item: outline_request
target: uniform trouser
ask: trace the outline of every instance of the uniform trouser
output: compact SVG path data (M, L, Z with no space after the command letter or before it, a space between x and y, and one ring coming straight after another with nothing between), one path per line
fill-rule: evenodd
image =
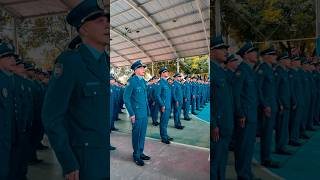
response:
M177 107L175 103L174 105L174 123L175 127L181 126L180 116L181 114L182 106L182 102L179 102L179 104Z
M308 116L306 127L308 129L312 129L313 127L314 118L315 114L315 101L313 100L311 101L310 110Z
M184 118L187 119L189 118L190 106L190 101L188 98L187 101L184 101L183 111L184 109L183 113L184 111Z
M196 108L196 97L192 99L191 102L191 107L192 113L195 113L196 111L195 112Z
M110 175L108 169L110 168L109 161L110 163L109 154L109 147L106 146L105 148L85 147L73 147L72 149L80 166L79 175L80 180L105 180L110 179Z
M200 110L200 98L202 97L198 96L196 98L196 109L199 110Z
M10 180L20 180L25 178L27 174L28 168L29 157L25 155L29 153L29 142L30 134L28 133L21 133L17 135L16 141L14 144L11 149L10 166Z
M201 97L201 106L203 107L205 104L205 98L203 94Z
M243 179L248 180L252 179L253 175L251 169L251 163L252 161L255 144L256 136L256 132L257 124L255 123L246 123L244 128L237 127L236 134L237 132L234 155L235 153L235 168L237 173L238 179Z
M140 157L144 150L144 145L145 141L146 131L147 127L148 119L147 117L143 118L137 118L135 121L135 123L132 123L132 138L133 154L133 158L141 159L140 158Z
M159 105L156 103L151 104L150 108L152 121L154 123L156 123L158 118L159 109Z
M310 106L310 101L306 101L306 103L304 105L303 110L304 108L302 118L300 122L300 132L302 135L306 133L306 127L309 116L309 113L311 113Z
M8 139L1 137L0 140L0 179L3 180L10 180L9 177L9 171L11 152L11 143Z
M165 112L161 112L160 115L160 133L161 139L166 140L168 139L167 128L170 114L171 110L170 107L172 106L165 107Z
M40 119L37 119L33 121L33 125L32 126L30 136L30 160L34 160L37 159L37 148L41 142L41 141L43 138L43 126Z
M316 101L315 109L314 122L315 124L319 123L320 113L320 98L318 97Z
M273 131L275 124L276 111L275 113L273 108L272 111L272 112L270 117L268 117L264 114L262 115L261 124L261 143L260 141L261 149L260 148L261 155L260 153L261 162L271 160L271 156L270 158L271 152L271 148L273 136Z
M290 127L290 141L294 142L298 142L298 140L300 136L300 126L301 120L303 117L303 108L298 106L297 105L296 109L291 111L292 116L290 123L289 121Z
M281 113L279 112L277 113L276 124L276 150L285 150L286 145L288 144L289 138L289 120L290 110L288 109L284 109Z
M114 104L113 117L113 121L116 121L118 117L119 109L118 111L119 104L117 103Z
M219 141L217 142L210 142L211 145L210 146L211 149L210 154L210 176L211 180L223 180L225 179L226 169L228 158L228 147L230 140L231 136L228 136L224 137L220 137Z

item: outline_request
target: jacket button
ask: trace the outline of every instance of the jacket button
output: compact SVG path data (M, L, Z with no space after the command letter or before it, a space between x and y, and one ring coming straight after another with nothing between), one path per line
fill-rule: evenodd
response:
M95 95L98 93L94 92L92 93Z
M88 146L90 144L88 143L84 143L85 146Z

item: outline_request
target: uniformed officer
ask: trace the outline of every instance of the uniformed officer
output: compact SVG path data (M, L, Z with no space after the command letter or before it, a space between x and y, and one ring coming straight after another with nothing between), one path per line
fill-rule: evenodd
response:
M155 76L154 75L152 82L153 80L153 84L151 85L149 97L150 97L150 111L152 112L150 112L152 120L152 124L155 126L158 126L160 123L158 121L159 108L159 104L157 103L156 96L156 89L158 88L159 84L158 85L159 78Z
M254 179L251 169L251 164L255 143L257 124L257 114L258 102L257 85L255 79L256 74L253 69L255 64L257 63L257 53L258 49L250 42L246 42L238 51L237 54L243 58L243 62L239 65L237 70L235 74L234 88L234 97L235 109L237 121L237 128L236 132L237 132L235 148L235 166L238 177L238 179Z
M187 121L191 120L190 115L189 117L190 109L190 105L192 96L191 95L191 86L190 77L188 74L185 78L185 81L183 85L183 104L184 102L183 108L184 120L188 120Z
M201 77L198 77L196 83L197 88L195 89L197 89L196 94L197 94L196 97L196 110L200 111L201 109L200 110L201 106L201 94L202 96L201 92L202 94L201 81Z
M115 115L117 112L116 107L117 109L118 100L117 102L118 97L118 93L116 84L116 80L115 80L114 76L110 76L110 94L111 92L110 101L110 111L111 111L109 115L110 115L110 131L116 131L118 130L115 126L116 115Z
M55 65L53 77L50 80L42 111L42 120L51 145L61 166L66 179L71 180L77 179L86 180L96 180L109 179L110 177L108 170L110 158L109 155L109 124L108 120L109 100L109 83L109 58L105 50L109 37L109 17L104 11L102 1L88 0L84 0L71 10L66 19L68 23L76 28L83 42L78 49L64 51L58 58Z
M314 125L319 126L320 124L320 69L319 71L320 67L320 62L315 61L314 64L315 67L314 72L315 77L316 75L315 80L315 89L317 94L316 105L315 116L314 121Z
M260 152L261 164L264 166L274 168L279 168L279 162L274 162L271 158L271 150L272 146L273 131L275 124L275 120L278 108L277 107L277 102L276 83L273 71L273 66L276 62L277 54L276 50L272 47L268 47L268 48L260 52L263 61L257 70L257 81L259 102L262 114L261 117L261 133Z
M300 56L294 55L291 57L291 67L289 71L290 90L291 94L291 113L290 117L291 121L290 124L289 145L296 146L301 146L301 143L299 142L300 132L300 124L302 120L303 116L303 110L304 102L303 93L302 78L299 71L301 64Z
M115 99L114 90L114 85L115 79L113 75L110 75L110 82L109 80L110 86L110 98L109 100L110 104L109 113L110 127L110 134L112 130L111 129L115 129L114 122L112 119L114 110L114 97ZM117 148L113 147L110 143L109 149L111 150L115 150Z
M276 67L275 74L274 72L276 82L277 98L277 104L278 110L276 118L276 153L284 155L291 155L292 153L288 151L287 146L289 142L289 120L291 104L291 96L289 76L290 58L287 52L282 53L278 58L278 64Z
M167 128L170 114L171 110L171 100L172 102L171 95L171 88L167 80L169 78L169 74L167 69L166 67L162 67L159 71L159 72L161 79L159 82L159 85L156 92L156 98L160 108L160 131L161 141L166 144L170 144L170 140L173 140L173 138L169 137L167 132Z
M210 45L211 49L210 58L210 78L213 83L210 90L211 94L211 100L212 104L210 107L211 121L210 126L211 124L211 156L211 179L218 180L224 180L228 156L228 146L232 135L233 127L233 115L232 98L233 98L230 85L228 83L227 77L225 72L221 65L225 62L227 54L227 50L229 46L225 44L221 36L217 36L211 40Z
M310 85L310 92L309 90L310 96L310 102L309 106L310 106L309 112L306 123L306 129L309 131L316 131L315 127L314 129L314 124L315 108L316 101L315 101L317 97L316 89L315 84L315 77L313 73L313 69L314 69L313 63L310 57L308 60L307 58L306 71L307 75Z
M315 131L316 130L314 126L315 126L318 119L316 116L318 115L318 92L317 85L318 87L317 80L318 82L317 72L315 67L316 65L316 61L312 60L314 58L310 59L310 65L309 70L312 81L311 87L312 91L312 99L311 97L312 105L312 117L309 122L308 120L307 127L307 129L311 131Z
M235 72L239 64L239 61L237 57L233 54L229 54L225 62L225 71L227 79L227 81L231 88L230 89L232 95L233 97L233 89L232 89L234 82L235 76ZM233 134L231 139L230 142L229 146L229 150L233 151L234 150L236 135L236 127L234 126L233 130ZM232 98L232 103L233 111L234 109L234 101ZM234 119L234 124L238 123L237 122L235 118ZM234 115L234 111L233 112Z
M132 64L131 68L134 72L135 76L134 76L129 79L123 95L124 102L128 111L132 125L132 136L133 156L134 162L139 166L144 166L144 160L150 160L150 157L144 154L144 148L145 138L148 121L148 113L149 109L148 104L146 83L144 79L145 71L145 65L141 63L141 60L138 60Z
M191 88L191 111L193 115L197 115L196 111L196 107L197 93L196 77L194 76L192 77Z
M300 95L303 95L304 99L303 114L302 119L300 125L300 138L306 139L310 139L310 137L306 134L306 130L307 122L310 117L311 114L312 116L311 105L311 84L309 76L308 67L308 60L304 57L302 57L301 66L300 70L299 68L300 75L302 79L303 93Z
M12 157L16 154L12 154L12 143L15 139L15 127L16 129L15 112L14 114L15 108L14 93L13 74L9 71L12 71L12 67L16 64L13 55L13 51L7 43L2 42L0 45L0 112L1 116L0 121L0 136L1 134L0 143L0 179L7 180L11 180L13 175L12 170Z
M172 97L173 101L174 117L174 124L176 129L181 129L181 130L185 127L181 125L180 116L183 103L183 95L182 86L180 82L182 77L180 73L176 72L178 73L175 73L173 77L174 77L174 81L172 85Z
M29 94L28 88L26 76L23 62L20 58L16 57L16 66L13 67L12 72L14 72L15 94L16 106L15 104L16 119L15 140L12 146L12 154L11 163L12 173L11 177L15 177L18 179L26 179L27 172L29 159L30 159L28 155L30 151L30 137L32 129L33 115L33 108L31 101L33 100Z

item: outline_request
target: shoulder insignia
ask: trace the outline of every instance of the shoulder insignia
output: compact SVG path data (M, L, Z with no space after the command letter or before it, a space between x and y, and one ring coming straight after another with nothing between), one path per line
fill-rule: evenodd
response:
M236 74L236 76L240 76L241 75L241 71L237 71Z
M54 77L59 78L63 73L63 64L59 63L58 62L55 66L54 71Z
M7 98L8 94L8 90L5 88L3 88L2 91L2 96L6 98Z

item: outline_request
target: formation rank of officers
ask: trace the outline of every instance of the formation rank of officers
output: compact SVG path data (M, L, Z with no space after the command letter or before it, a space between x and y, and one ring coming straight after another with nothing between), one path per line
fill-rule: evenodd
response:
M235 162L235 169L239 180L260 179L255 177L251 169L251 164L253 157L256 141L256 137L260 137L260 161L261 165L269 168L280 168L281 164L272 158L272 152L285 156L289 156L293 154L290 150L289 146L302 146L302 139L310 139L305 131L316 131L315 126L319 126L320 108L320 63L315 58L302 56L297 53L283 52L279 54L273 46L269 45L265 48L260 50L254 46L252 42L246 42L236 53L237 55L228 52L229 45L225 44L222 36L217 36L211 39L210 68L210 73L211 85L210 89L211 101L211 134L210 138L211 148L211 179L225 179L228 154L229 149L234 150ZM273 149L273 142L275 142L275 149ZM260 55L261 61L258 60Z

